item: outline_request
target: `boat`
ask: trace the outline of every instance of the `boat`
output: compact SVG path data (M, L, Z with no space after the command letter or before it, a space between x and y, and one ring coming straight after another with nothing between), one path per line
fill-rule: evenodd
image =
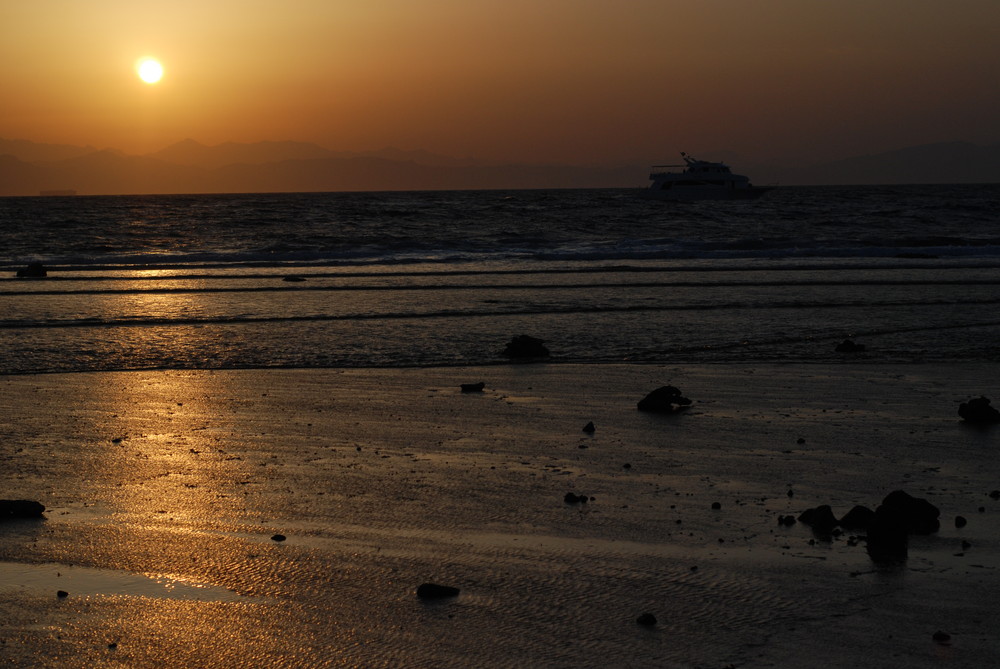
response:
M642 197L649 199L674 200L721 200L756 199L774 188L772 187L756 187L751 184L748 177L732 173L730 167L724 163L699 160L688 154L680 152L686 164L653 166L649 178L653 181L649 187L641 191ZM683 168L683 171L669 171L673 168Z

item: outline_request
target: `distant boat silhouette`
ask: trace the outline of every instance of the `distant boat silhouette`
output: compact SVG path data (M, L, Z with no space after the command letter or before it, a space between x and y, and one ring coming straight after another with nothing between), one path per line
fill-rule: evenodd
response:
M698 160L681 151L685 164L653 166L649 177L653 183L641 192L641 196L648 199L673 200L719 200L756 199L772 189L771 187L756 187L751 184L748 177L731 173L730 167L721 162L713 162ZM683 171L673 172L668 168L683 167Z

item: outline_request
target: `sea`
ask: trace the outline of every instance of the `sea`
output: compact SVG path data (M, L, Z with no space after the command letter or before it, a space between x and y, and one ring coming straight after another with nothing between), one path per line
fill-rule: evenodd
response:
M542 338L551 355L543 364L582 363L691 364L996 362L1000 351L1000 185L780 187L757 201L666 202L640 199L637 189L25 197L0 198L0 374L172 369L421 367L511 364L503 349L513 336ZM46 278L18 278L17 272L33 261L45 265ZM835 350L846 338L865 348L848 352Z

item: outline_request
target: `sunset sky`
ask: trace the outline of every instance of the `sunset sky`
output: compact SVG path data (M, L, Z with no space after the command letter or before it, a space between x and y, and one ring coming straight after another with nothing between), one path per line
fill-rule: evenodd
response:
M161 3L138 0L4 0L0 8L0 137L151 152L188 137L206 144L285 139L315 142L333 150L418 149L481 160L603 164L674 157L679 149L699 153L730 151L759 160L816 161L939 141L963 140L981 143L1000 142L1000 3L996 0L695 0L173 0ZM156 57L165 71L159 83L144 83L134 68L141 57Z

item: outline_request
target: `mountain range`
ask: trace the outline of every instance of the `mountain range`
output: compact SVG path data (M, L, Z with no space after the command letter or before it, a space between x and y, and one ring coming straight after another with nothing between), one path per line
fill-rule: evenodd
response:
M368 152L336 152L312 143L285 141L207 145L188 139L147 155L129 155L117 150L0 139L0 196L36 195L45 191L74 191L79 194L290 192L396 190L645 187L649 165L637 164L608 167L520 164L486 165L469 158L455 158L422 151L406 151L390 148ZM756 183L807 184L984 183L1000 183L1000 144L982 146L966 142L946 142L912 147L821 164L792 167L732 161L734 171L751 175Z

